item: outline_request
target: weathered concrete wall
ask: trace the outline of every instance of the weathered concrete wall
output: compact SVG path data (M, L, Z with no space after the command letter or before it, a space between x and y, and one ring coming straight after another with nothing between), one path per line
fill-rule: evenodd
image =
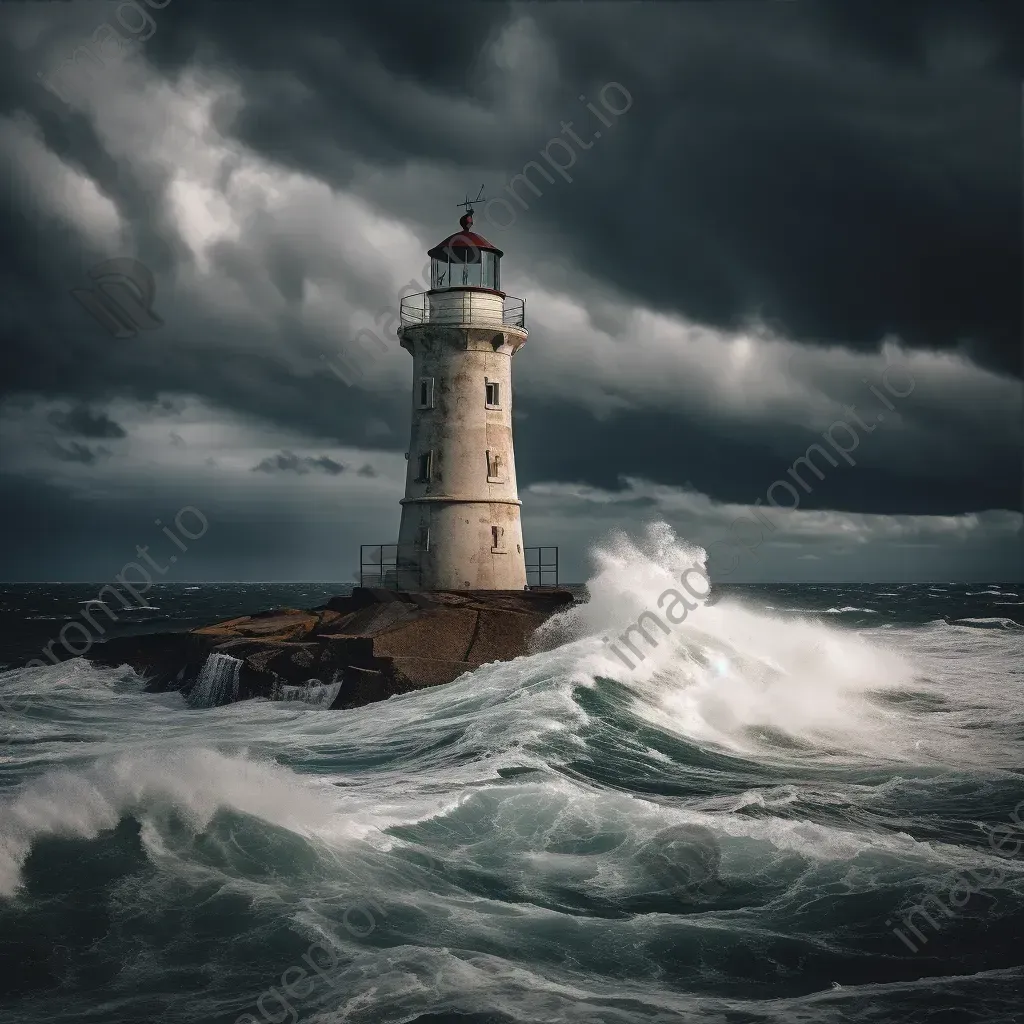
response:
M526 339L526 330L515 328L449 326L430 323L402 328L402 344L413 355L412 425L406 487L399 538L400 554L417 560L421 568L419 577L399 575L402 587L429 590L518 590L526 586L525 561L515 469L511 409L511 358ZM487 407L486 382L498 383L499 407ZM430 479L420 479L421 456L432 451ZM431 380L429 408L421 408L421 380ZM494 527L501 531L495 545Z

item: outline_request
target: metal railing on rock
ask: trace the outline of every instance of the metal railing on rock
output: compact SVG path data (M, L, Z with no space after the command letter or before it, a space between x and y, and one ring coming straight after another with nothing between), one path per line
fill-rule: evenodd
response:
M400 559L399 554L400 545L396 544L365 544L360 546L360 586L370 588L393 589L415 589L420 585L422 578L422 567L416 552L406 552Z
M558 546L525 546L524 553L526 566L527 584L532 589L547 587L557 587L559 582Z
M417 589L422 582L422 566L419 559L419 549L412 547L400 556L400 544L365 544L360 546L360 586L370 588L393 589L398 590ZM524 551L527 585L531 589L559 587L559 555L557 546L525 546Z

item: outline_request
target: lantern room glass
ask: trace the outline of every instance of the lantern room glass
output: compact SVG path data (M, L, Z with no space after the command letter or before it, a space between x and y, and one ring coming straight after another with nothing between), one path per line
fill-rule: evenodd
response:
M472 248L459 248L453 247L445 251L442 258L431 258L431 289L455 288L471 286L500 290L499 268L500 258L496 253Z

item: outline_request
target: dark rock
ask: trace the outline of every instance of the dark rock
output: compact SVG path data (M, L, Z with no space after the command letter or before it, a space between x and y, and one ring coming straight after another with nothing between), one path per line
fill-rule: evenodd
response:
M282 686L303 686L340 681L341 686L332 708L352 708L424 687L444 684L483 664L515 658L528 653L529 638L541 623L575 599L569 590L501 591L441 591L417 593L357 588L351 594L332 598L325 606L310 610L283 608L232 619L183 633L118 637L95 645L87 656L96 663L114 666L127 664L146 678L149 691L181 690L187 697L194 689L210 653L230 656L239 662L237 680L228 699L279 696Z

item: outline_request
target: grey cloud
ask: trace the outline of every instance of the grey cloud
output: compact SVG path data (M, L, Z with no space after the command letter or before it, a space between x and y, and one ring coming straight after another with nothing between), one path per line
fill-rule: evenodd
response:
M71 411L48 424L73 438L122 437L91 418L112 395L171 406L183 395L199 395L213 408L275 424L298 451L329 444L400 456L408 437L411 364L386 323L365 377L346 387L316 360L344 348L371 317L398 304L392 263L408 256L400 281L420 272L426 246L454 230L456 200L483 181L494 196L568 121L586 141L598 124L578 95L595 103L608 80L626 85L635 103L571 168L572 182L545 180L508 230L495 230L478 210L478 228L506 251L503 273L510 292L525 295L531 339L516 361L516 453L520 485L574 481L615 491L623 474L696 489L719 501L751 501L819 435L797 416L805 393L838 401L860 386L849 356L876 351L883 335L1002 372L998 392L957 366L921 379L913 396L860 446L857 468L830 475L807 499L807 507L878 513L948 514L1020 505L1019 428L1010 428L1020 375L1019 82L1023 14L1016 5L908 2L900 4L760 4L736 14L729 4L378 6L248 3L242 22L231 4L170 8L145 46L138 82L104 72L94 106L67 109L34 79L98 23L86 6L50 5L40 29L27 32L16 4L0 11L0 144L30 125L40 149L14 156L33 171L45 152L90 186L76 193L37 173L22 193L0 194L0 390L63 401ZM641 312L731 329L757 317L813 354L781 408L772 404L766 374L709 411L694 395L720 393L698 378L670 393L681 366L631 333ZM116 346L67 294L115 243L127 246L154 271L162 330ZM208 128L172 121L185 68L228 80ZM181 198L199 198L207 159L217 169L208 200L231 211L237 230L218 235L220 212L202 222L215 238L199 256ZM342 470L286 449L253 470L338 475ZM106 202L117 212L124 234L113 241L81 227ZM146 147L182 129L190 145L172 159L155 158ZM68 445L38 456L94 465L102 450ZM404 253L380 251L399 229L421 238ZM615 348L648 365L630 375L605 357ZM730 358L722 348L709 364L728 391ZM350 224L351 209L328 218L341 199L354 201L367 221ZM578 547L598 527L573 515ZM542 289L553 293L553 316L537 316ZM274 197L286 180L298 196L279 207ZM188 458L193 434L187 448L164 443L169 459ZM162 85L139 106L139 82ZM590 345L597 330L609 335L603 352ZM62 522L59 496L46 522Z
M284 450L262 460L255 466L251 468L253 472L275 473L280 472L291 472L302 474L316 471L332 475L342 474L347 467L326 455L322 455L318 457L300 456L288 450Z
M63 444L53 440L46 448L55 458L61 461L93 465L100 457L109 457L111 453L109 449L104 446L91 447L78 441L73 441Z
M123 427L104 413L92 411L87 405L78 404L67 410L56 409L49 414L49 422L59 430L67 434L91 438L125 438L127 434Z

